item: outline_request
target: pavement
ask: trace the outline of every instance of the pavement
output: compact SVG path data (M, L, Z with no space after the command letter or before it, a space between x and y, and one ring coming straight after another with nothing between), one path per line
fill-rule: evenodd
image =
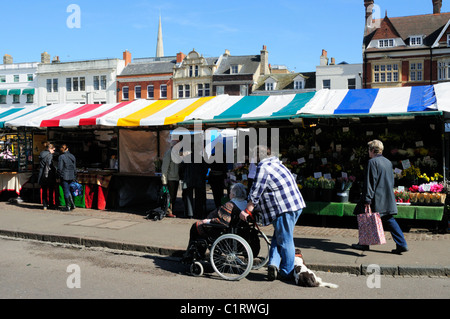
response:
M0 202L0 237L33 240L90 247L100 247L118 250L162 255L179 258L186 248L189 237L189 229L196 220L183 218L168 218L158 221L145 219L146 214L145 210L107 211L79 208L69 212L63 212L59 210L43 210L41 205L27 202L18 203ZM405 234L410 251L400 255L390 253L395 246L390 233L386 232L386 245L372 246L367 252L352 249L351 244L356 243L358 238L358 230L353 227L326 227L301 225L302 217L300 217L299 223L295 228L294 235L295 245L302 250L305 262L311 269L316 270L364 275L373 273L367 270L368 265L377 264L384 275L414 276L450 276L450 234L437 234L424 229L413 229ZM174 209L176 215L182 217L182 203L179 199ZM272 226L260 228L271 238L273 232Z

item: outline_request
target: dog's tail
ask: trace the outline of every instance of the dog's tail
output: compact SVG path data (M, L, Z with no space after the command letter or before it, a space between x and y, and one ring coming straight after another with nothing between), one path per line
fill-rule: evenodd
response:
M319 278L317 278L319 283L319 287L323 287L337 289L339 286L336 284L325 282L321 281L323 280Z

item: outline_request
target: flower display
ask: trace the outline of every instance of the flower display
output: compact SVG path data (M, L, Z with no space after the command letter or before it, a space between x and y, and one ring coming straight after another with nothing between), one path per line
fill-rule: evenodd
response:
M355 176L349 176L347 177L341 177L337 178L338 191L342 192L350 190L352 186L356 179Z

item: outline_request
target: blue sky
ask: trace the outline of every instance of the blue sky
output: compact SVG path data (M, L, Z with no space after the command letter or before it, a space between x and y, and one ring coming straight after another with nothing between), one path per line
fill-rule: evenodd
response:
M5 38L0 47L0 55L11 54L15 63L40 61L40 54L46 50L52 57L58 55L61 61L70 61L109 58L121 58L124 50L129 50L134 58L155 56L158 20L161 13L165 56L173 56L179 52L188 53L193 49L207 57L218 57L227 49L234 55L257 55L265 44L269 52L269 63L286 65L290 70L298 72L315 71L322 49L326 49L330 58L335 57L337 62L362 63L362 38L364 26L364 0L246 0L209 1L203 0L180 1L170 0L130 0L126 1L112 0L18 0L2 2L0 14ZM432 0L375 0L384 18L386 9L389 17L416 15L432 13ZM70 4L76 4L80 9L80 28L69 28L66 23L73 13L66 10ZM443 0L442 12L450 12L450 0Z

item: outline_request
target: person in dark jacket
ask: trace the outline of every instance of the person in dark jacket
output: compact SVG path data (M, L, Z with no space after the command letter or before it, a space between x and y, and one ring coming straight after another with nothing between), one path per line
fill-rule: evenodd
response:
M66 206L64 210L69 211L75 208L75 206L72 195L71 196L69 184L76 179L76 159L74 155L70 153L68 148L66 144L63 144L60 149L61 153L58 160L58 166L57 173L60 179L60 182L63 189L65 201Z
M56 169L53 163L53 155L55 151L55 147L51 143L46 143L45 148L40 154L39 158L40 162L40 166L38 178L38 182L41 187L41 196L43 208L45 211L49 205L54 207L54 193L56 182Z
M185 213L185 217L189 218L204 219L206 216L206 179L207 167L201 156L197 163L194 154L191 154L186 156L184 161L180 164L180 178L182 181L182 189L183 187L182 195ZM195 197L193 196L195 191Z
M378 140L374 140L368 143L369 161L366 169L361 201L355 208L355 214L360 214L365 212L366 208L370 207L373 212L379 213L383 222L384 228L390 231L397 248L391 251L394 253L400 254L409 250L402 231L394 217L398 213L394 192L394 176L392 163L386 158L382 154L384 147L382 142ZM368 250L369 246L365 245L353 244L352 247L362 250Z

